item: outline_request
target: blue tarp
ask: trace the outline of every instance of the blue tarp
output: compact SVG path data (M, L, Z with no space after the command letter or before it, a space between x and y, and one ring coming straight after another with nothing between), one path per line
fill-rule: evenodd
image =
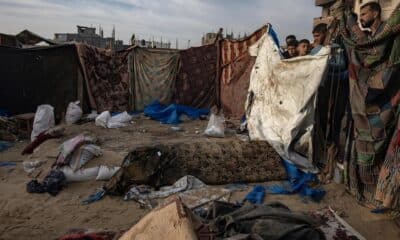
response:
M155 101L149 105L144 108L144 114L154 120L158 120L162 123L169 124L176 124L180 123L180 117L183 113L192 119L197 119L201 116L209 114L209 109L199 109L187 106L180 105L176 104L172 104L168 106L161 105L159 101Z
M259 186L255 186L251 192L250 192L245 196L244 201L246 201L246 200L254 204L262 204L264 199L265 194L265 190L264 186L257 185Z
M8 149L9 148L10 148L15 145L11 142L4 141L0 141L0 152L1 152Z
M281 185L275 185L266 187L267 192L275 194L291 194L298 193L304 196L309 196L312 200L317 201L321 200L324 196L326 192L322 189L316 188L311 188L308 184L314 183L318 183L318 179L315 174L308 172L306 173L299 169L293 164L288 161L284 160L283 163L288 177L288 181Z

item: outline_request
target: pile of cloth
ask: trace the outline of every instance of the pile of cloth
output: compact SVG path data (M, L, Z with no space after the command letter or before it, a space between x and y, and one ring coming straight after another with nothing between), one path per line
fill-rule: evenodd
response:
M70 182L75 182L91 180L109 180L119 169L119 167L110 167L102 165L88 168L83 168L89 161L95 157L98 157L102 155L102 151L100 147L96 145L96 138L81 134L62 143L59 148L59 154L54 164L50 168L49 172L41 183L36 180L30 181L27 185L27 191L31 193L42 193L47 192L54 196L66 186ZM28 169L28 173L33 169ZM37 165L34 161L32 164Z

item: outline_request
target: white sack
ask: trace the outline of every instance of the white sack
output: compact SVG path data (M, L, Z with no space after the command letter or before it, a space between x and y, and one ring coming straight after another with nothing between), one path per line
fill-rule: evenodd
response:
M79 106L80 102L78 101L74 102L72 102L68 105L65 117L66 123L70 125L75 123L81 119L83 113L81 107Z
M290 161L305 170L315 171L316 169L307 158L293 151L296 140L308 133L311 138L311 133L314 122L314 117L316 97L317 91L323 77L327 64L329 52L329 47L323 47L316 56L304 56L285 60L281 60L279 50L268 32L259 40L259 42L251 47L249 51L253 56L257 56L256 62L252 70L249 89L249 93L246 105L246 110L249 133L251 140L266 140L274 147L281 157ZM303 138L302 142L309 143Z
M120 169L120 167L116 167L100 166L96 180L107 180L111 179L114 174Z
M54 113L54 108L50 105L39 105L36 111L34 119L33 127L31 135L31 141L33 142L39 134L55 126Z
M212 137L216 137L223 138L225 135L225 126L224 124L225 120L223 115L217 115L213 113L212 113L206 129L204 133L206 135Z
M132 120L132 116L130 116L126 111L124 112L119 114L112 117L109 120L107 124L107 127L110 128L116 128L123 127L127 126L127 122L128 123Z
M87 114L86 119L93 120L95 120L99 115L96 110L92 110L92 111L88 116Z
M100 126L106 128L107 128L107 124L109 120L111 117L110 113L109 111L106 111L102 112L98 117L97 116L95 120L95 124L96 126Z

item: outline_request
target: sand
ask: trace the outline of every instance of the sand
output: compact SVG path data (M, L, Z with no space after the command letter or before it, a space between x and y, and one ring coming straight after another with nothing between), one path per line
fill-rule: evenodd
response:
M47 194L30 194L26 192L26 183L32 179L24 171L22 167L22 160L45 160L52 162L57 154L57 147L63 141L80 133L88 133L98 136L101 148L106 152L103 157L96 160L110 165L117 165L129 151L137 146L142 146L155 143L194 142L206 141L210 143L229 141L236 136L232 136L222 139L204 138L201 134L208 122L204 121L194 121L181 124L185 131L181 132L172 132L169 125L162 125L154 121L143 118L135 119L135 123L125 128L109 130L97 127L90 123L79 126L67 127L66 135L62 138L46 141L32 156L21 156L20 152L28 142L24 141L18 143L12 148L0 154L0 161L13 161L17 163L17 167L0 167L0 239L54 239L64 234L69 230L75 228L82 228L121 231L128 229L150 210L140 208L136 202L130 201L126 202L120 197L107 196L102 200L89 205L81 205L82 201L104 183L93 181L69 184L67 188L54 197ZM320 209L329 206L342 212L345 220L364 236L368 239L400 239L400 230L387 214L371 214L370 210L357 204L355 198L346 193L342 185L330 184L323 186L327 191L327 195L319 204L305 200L296 195L289 196L281 195L267 195L265 201L280 201L293 210L304 211ZM233 193L231 201L242 199L246 191Z

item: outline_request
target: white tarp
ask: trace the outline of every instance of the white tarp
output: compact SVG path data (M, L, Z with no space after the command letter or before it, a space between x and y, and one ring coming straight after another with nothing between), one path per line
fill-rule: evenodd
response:
M310 152L311 144L311 135L314 119L315 106L317 91L323 77L327 64L329 53L329 48L323 47L316 56L307 56L284 60L282 60L278 49L271 36L268 31L258 42L249 49L251 55L257 56L256 62L252 70L248 97L246 105L247 120L249 133L251 140L265 140L269 142L282 157L294 163L304 170L316 171L316 170L305 155ZM306 154L300 154L293 149L302 149L306 148Z

